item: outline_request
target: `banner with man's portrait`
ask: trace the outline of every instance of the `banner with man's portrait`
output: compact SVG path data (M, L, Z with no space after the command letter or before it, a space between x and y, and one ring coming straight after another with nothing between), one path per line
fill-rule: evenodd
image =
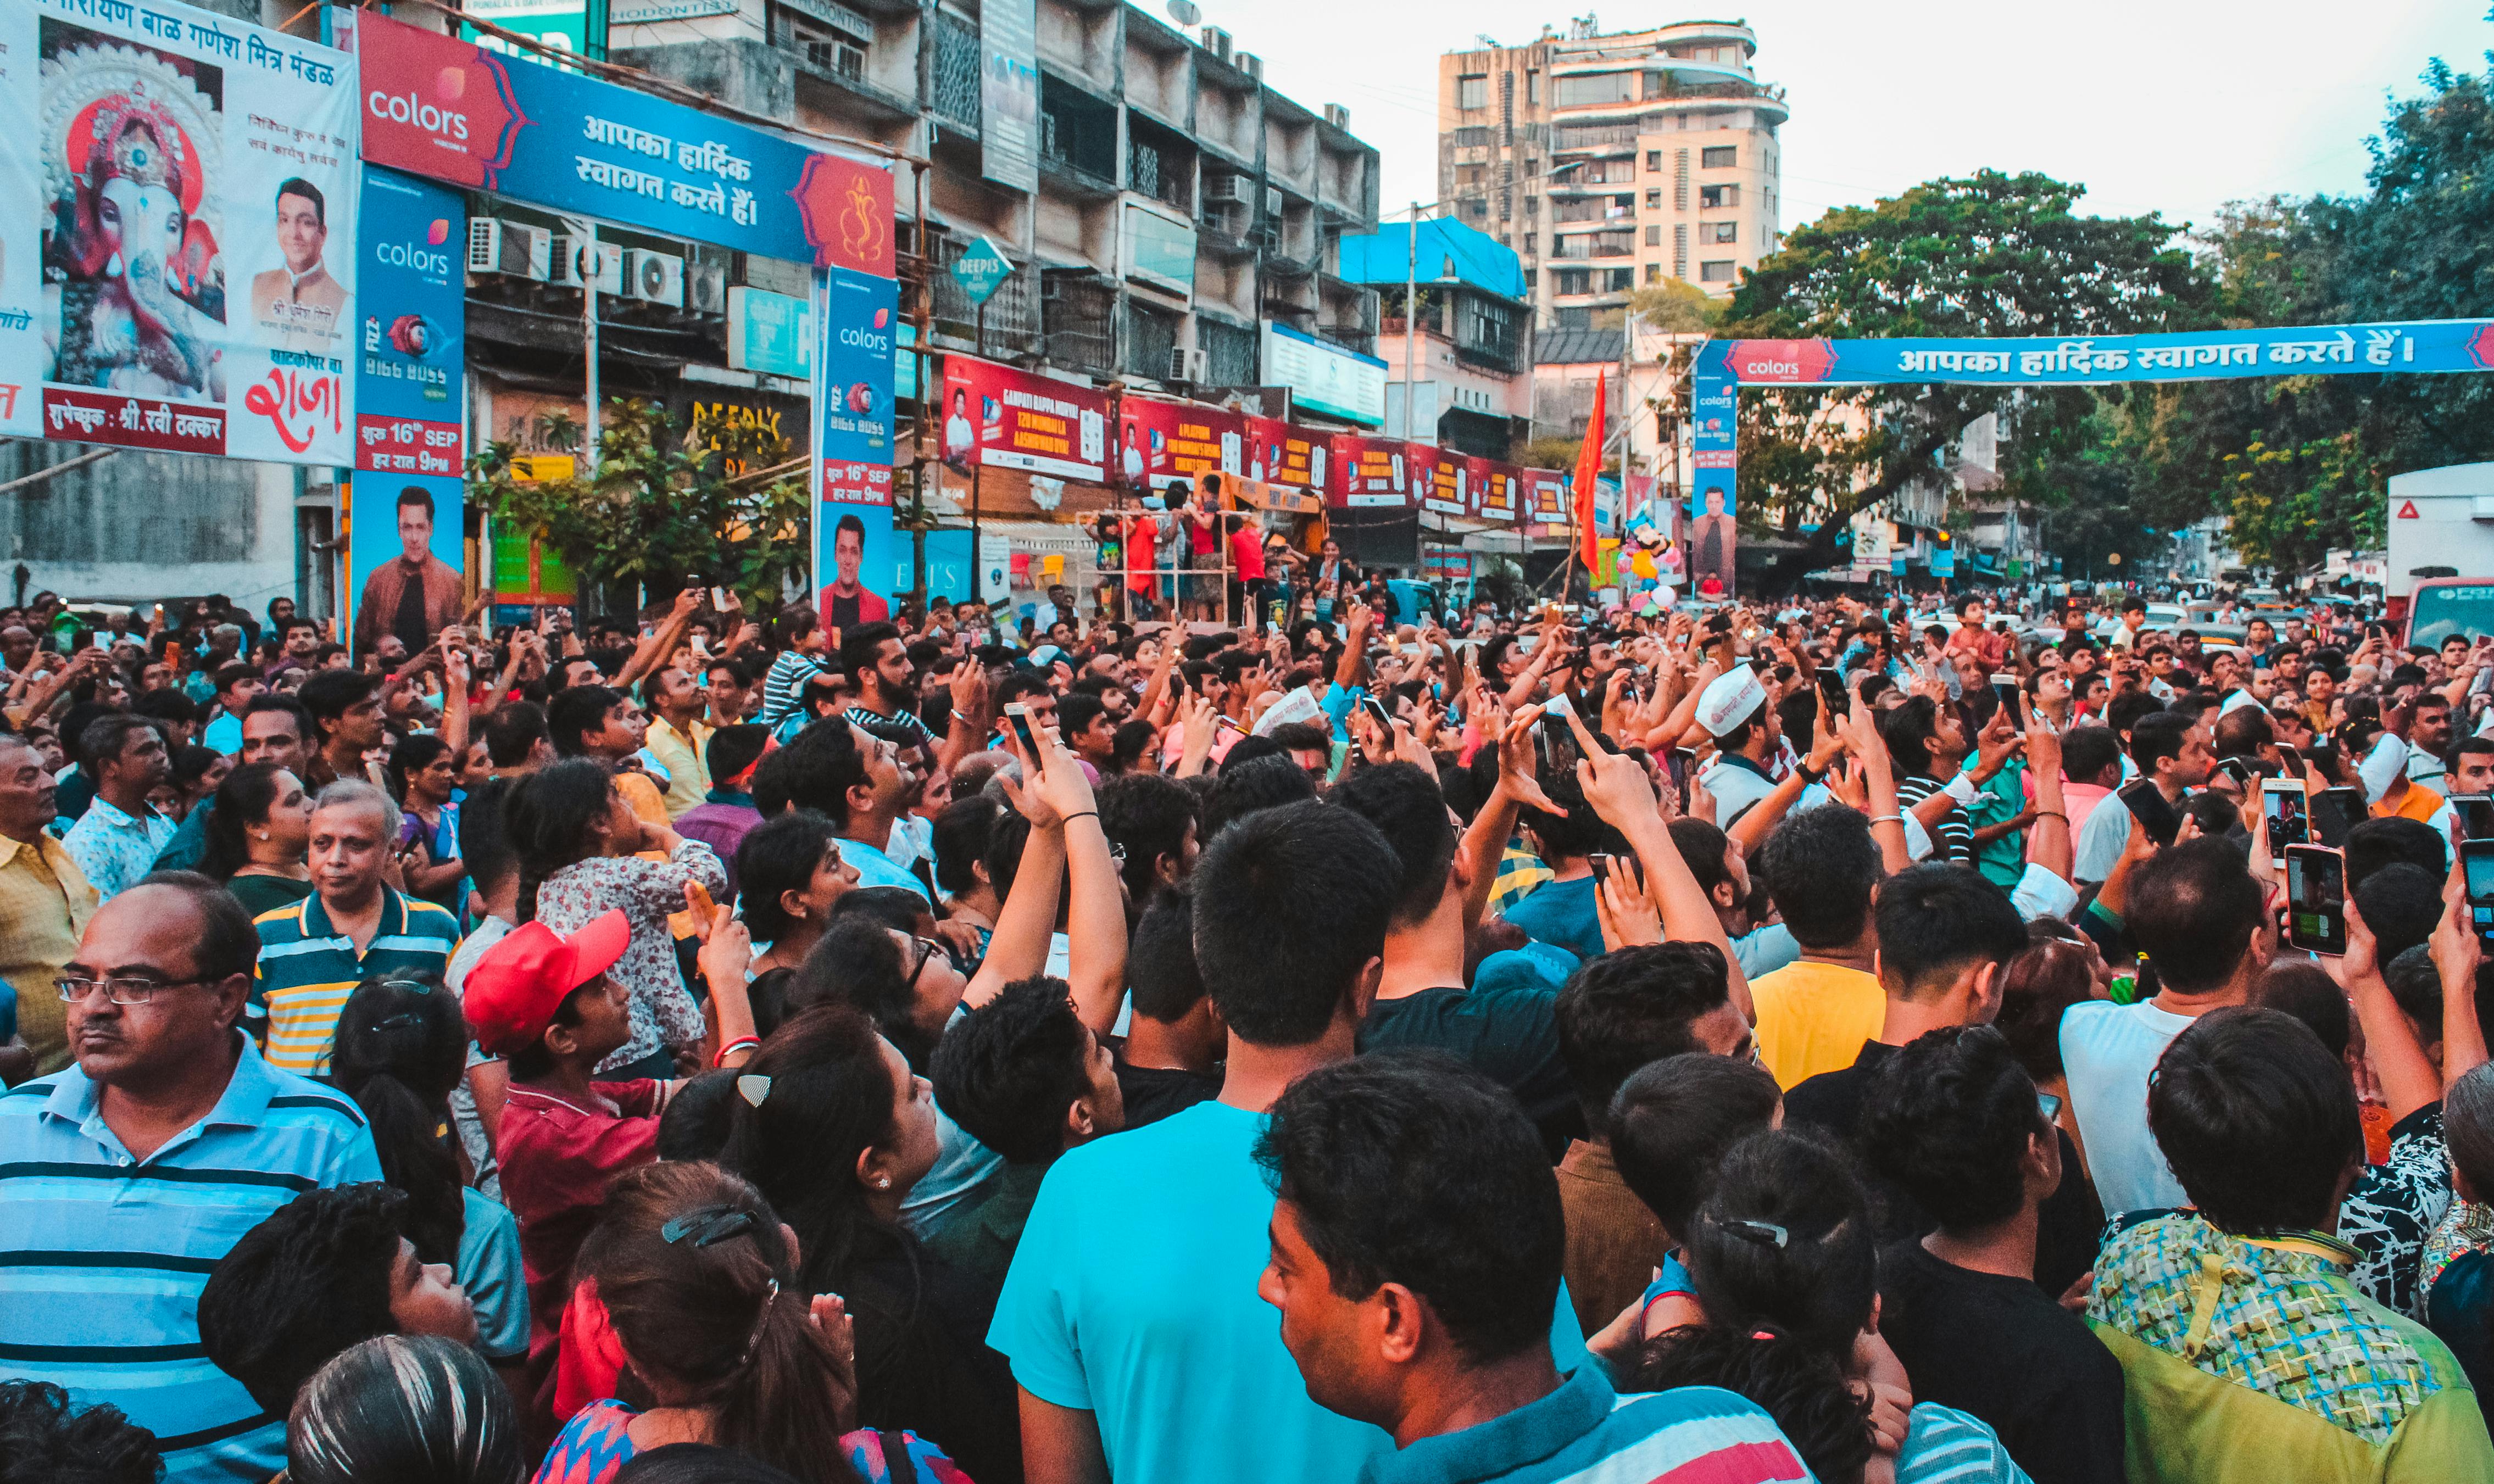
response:
M0 131L13 146L0 153L0 434L303 464L349 465L354 448L350 374L354 294L355 68L347 53L170 0L29 0L0 8Z

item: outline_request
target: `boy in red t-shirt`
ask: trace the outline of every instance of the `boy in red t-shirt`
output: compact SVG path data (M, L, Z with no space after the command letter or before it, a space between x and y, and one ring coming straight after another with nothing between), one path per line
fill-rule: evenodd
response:
M616 1175L654 1160L659 1116L681 1080L596 1081L591 1076L597 1064L629 1042L629 990L607 973L627 948L632 928L619 909L593 921L566 939L535 921L517 927L488 951L468 975L463 1001L472 1037L483 1051L507 1059L511 1083L497 1143L503 1198L519 1222L524 1272L531 1309L530 1374L543 1398L570 1288L573 1258L600 1213L608 1185ZM725 908L715 908L699 957L718 1044L715 1066L741 1066L757 1045L745 983L750 938Z

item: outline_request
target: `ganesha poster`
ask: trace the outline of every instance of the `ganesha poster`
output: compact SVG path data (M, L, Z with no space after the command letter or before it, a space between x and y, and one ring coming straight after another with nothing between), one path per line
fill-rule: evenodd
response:
M354 314L355 110L352 60L343 52L168 0L36 0L0 6L0 434L305 464L351 465L354 445L349 369Z

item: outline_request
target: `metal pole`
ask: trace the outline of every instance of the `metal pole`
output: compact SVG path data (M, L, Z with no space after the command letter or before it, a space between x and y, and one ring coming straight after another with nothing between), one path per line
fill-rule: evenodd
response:
M1413 436L1414 409L1416 369L1414 355L1416 321L1416 231L1419 204L1414 200L1411 203L1407 238L1407 279L1404 383L1406 392L1403 422L1403 437L1408 441Z
M982 535L981 482L984 459L972 465L971 490L972 577L972 599L985 603L983 539ZM982 356L985 351L984 330L987 308L984 298L977 307L974 331L975 342ZM1006 602L1010 602L1010 579Z
M597 468L599 448L599 348L596 282L601 259L593 227L584 221L577 224L582 241L576 249L576 265L581 275L584 292L585 383L585 467L593 475Z

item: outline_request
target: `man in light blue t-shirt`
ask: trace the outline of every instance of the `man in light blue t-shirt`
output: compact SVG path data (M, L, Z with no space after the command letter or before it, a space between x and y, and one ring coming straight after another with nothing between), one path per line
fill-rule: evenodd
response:
M1196 867L1195 939L1201 979L1230 1029L1223 1096L1164 1120L1072 1150L1050 1168L1013 1261L988 1341L1008 1357L1022 1395L1023 1453L1031 1476L1141 1484L1353 1484L1369 1459L1392 1452L1389 1435L1314 1404L1257 1287L1267 1259L1274 1195L1252 1156L1271 1105L1297 1075L1353 1057L1356 1030L1377 986L1398 866L1378 830L1350 811L1311 801L1253 813L1225 830ZM1581 1363L1582 1340L1563 1290L1554 1308L1553 1358L1564 1371Z

